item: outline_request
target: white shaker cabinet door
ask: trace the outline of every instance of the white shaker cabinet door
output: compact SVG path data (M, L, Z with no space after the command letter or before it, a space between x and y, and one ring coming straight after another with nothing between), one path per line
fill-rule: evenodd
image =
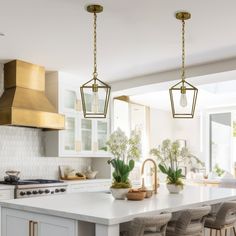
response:
M29 228L30 223L29 220L21 216L9 214L5 215L6 214L2 215L2 223L1 221L2 232L1 236L28 236L30 235ZM4 213L3 211L2 213Z
M1 228L2 226L1 232L2 232L1 236L77 236L77 225L76 221L68 219L40 214L23 211L3 208L2 211Z
M42 216L42 215L38 218L37 225L36 223L34 230L39 234L34 234L37 236L77 236L76 233L76 224L74 220L71 220L58 217L48 216Z

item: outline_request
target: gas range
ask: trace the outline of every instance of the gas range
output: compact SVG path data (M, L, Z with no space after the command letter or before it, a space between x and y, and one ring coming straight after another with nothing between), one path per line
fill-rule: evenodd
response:
M29 179L27 180L20 180L16 182L12 182L0 181L0 184L14 185L15 187L15 198L24 198L42 196L46 196L54 194L63 194L67 192L67 184L62 181L57 180L37 179Z

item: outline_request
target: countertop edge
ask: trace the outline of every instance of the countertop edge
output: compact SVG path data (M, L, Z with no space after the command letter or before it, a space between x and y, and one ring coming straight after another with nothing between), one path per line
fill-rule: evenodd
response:
M64 218L75 220L101 224L106 225L112 225L121 223L129 221L136 217L147 215L147 213L141 213L130 216L119 218L113 218L109 219L100 217L95 217L93 216L70 213L69 212L49 209L16 204L12 203L4 202L0 202L0 206L3 208L7 208L12 209L19 210L36 213ZM227 201L236 200L236 196L228 196L230 197L225 197L223 198L205 201L203 202L188 204L184 206L177 206L174 208L168 208L160 210L154 210L149 212L148 215L151 215L160 213L164 211L170 212L174 212L182 210L188 208L192 208L201 206L206 205L212 205L217 204L223 201Z

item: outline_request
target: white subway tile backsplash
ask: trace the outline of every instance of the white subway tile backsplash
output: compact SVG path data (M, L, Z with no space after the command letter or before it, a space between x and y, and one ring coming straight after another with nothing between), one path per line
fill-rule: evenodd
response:
M91 158L72 158L50 157L45 157L44 154L43 135L43 131L39 129L29 128L4 126L0 126L0 179L2 179L5 174L5 171L10 169L22 171L20 176L22 179L31 178L58 178L58 165L70 165L79 170L83 170L87 168L87 166L91 165Z

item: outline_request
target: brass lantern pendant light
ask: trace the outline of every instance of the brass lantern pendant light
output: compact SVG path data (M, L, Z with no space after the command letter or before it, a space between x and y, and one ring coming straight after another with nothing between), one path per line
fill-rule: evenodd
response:
M187 20L191 18L191 14L187 12L178 12L177 11L176 16L177 19L182 21L182 60L181 77L181 81L169 89L171 104L173 118L193 118L195 110L196 104L197 99L198 89L186 81L185 68L185 20Z
M111 87L105 83L98 79L97 66L97 13L101 13L103 11L103 7L99 5L90 5L86 8L89 13L93 13L94 17L94 55L93 53L94 59L94 65L93 78L84 84L80 87L81 96L83 112L85 118L106 118L109 103L110 93Z

